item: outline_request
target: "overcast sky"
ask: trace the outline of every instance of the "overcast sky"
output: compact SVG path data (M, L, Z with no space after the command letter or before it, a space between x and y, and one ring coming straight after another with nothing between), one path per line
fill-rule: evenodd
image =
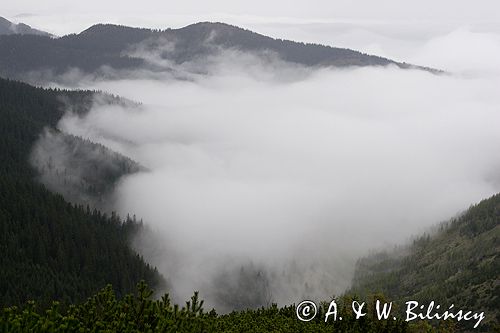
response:
M458 0L443 0L439 1L427 0L416 1L384 0L375 1L365 0L323 0L293 1L283 0L273 1L263 0L245 1L223 0L208 1L188 0L174 2L157 0L141 1L124 0L120 1L105 1L91 0L76 2L71 2L60 0L37 1L33 0L18 0L4 3L0 15L18 21L22 21L33 24L57 34L76 32L96 22L108 22L165 28L185 25L200 20L222 20L255 28L259 26L285 24L317 24L348 23L379 24L399 23L424 25L433 24L450 24L455 26L472 25L479 29L498 25L500 14L500 3L496 0L480 0L476 1ZM279 32L284 37L295 38L294 30L287 29Z
M460 20L494 20L498 18L499 1L493 0L464 1L450 0L433 1L429 0L414 1L386 0L373 1L367 0L325 0L291 1L286 0L270 1L264 0L244 1L224 0L206 1L186 0L177 2L156 0L151 1L102 1L92 0L76 2L71 2L60 0L37 1L31 0L19 0L5 3L1 6L10 16L22 13L61 13L65 14L74 13L103 13L120 15L152 14L157 15L158 13L178 15L210 15L220 13L274 17L293 17L301 19L327 19L344 17L382 20L389 19L425 19L432 18Z

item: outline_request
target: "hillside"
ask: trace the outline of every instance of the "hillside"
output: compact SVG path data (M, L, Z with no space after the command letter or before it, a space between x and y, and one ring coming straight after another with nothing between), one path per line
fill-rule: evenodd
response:
M43 133L35 146L29 160L39 175L38 179L50 190L56 193L62 194L65 199L73 203L86 205L106 211L110 198L117 184L123 175L137 172L143 169L138 163L109 149L102 145L94 143L89 140L53 130L46 129Z
M156 287L161 281L159 274L128 246L129 236L140 226L132 220L122 221L116 215L109 216L85 206L75 206L64 200L62 196L51 192L35 180L37 173L29 165L29 155L33 145L46 126L53 127L62 115L64 98L78 105L89 99L93 92L74 92L42 89L16 82L0 79L0 154L0 242L0 306L24 303L27 299L34 299L44 304L54 299L66 302L77 302L83 300L107 284L112 283L119 296L132 290L138 281L144 279Z
M35 29L23 23L16 24L0 16L0 35L8 35L19 34L23 35L28 34L37 35L50 36L50 34L46 32Z
M213 23L205 22L191 25L178 29L154 30L105 24L97 24L78 34L72 34L58 38L30 35L16 35L0 36L0 75L12 78L20 78L34 71L61 74L71 69L77 68L86 73L97 72L103 65L116 69L155 69L142 58L129 52L140 44L147 47L164 47L158 44L172 43L173 49L161 53L161 57L179 64L217 52L221 49L235 49L247 52L272 52L284 61L309 66L382 66L393 64L402 68L418 68L428 70L432 69L413 66L384 58L346 49L314 44L301 43L287 40L275 39L234 26L222 23Z
M425 235L415 240L411 245L397 249L393 252L379 253L363 259L359 260L351 293L362 295L379 292L394 300L416 300L424 302L436 301L441 304L453 304L457 307L484 311L487 316L485 320L491 324L500 323L500 193L472 207L459 217L441 225L439 231L432 235Z

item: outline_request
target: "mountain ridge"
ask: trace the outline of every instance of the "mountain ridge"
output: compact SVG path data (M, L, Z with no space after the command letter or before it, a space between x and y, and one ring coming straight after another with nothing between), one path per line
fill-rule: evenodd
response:
M48 36L52 35L42 30L35 29L28 25L23 23L14 23L10 21L3 17L0 17L0 35L27 34L39 35Z
M441 72L431 68L412 65L377 56L366 54L349 49L273 38L229 24L217 22L200 22L176 29L157 30L110 24L96 24L77 34L70 34L58 38L30 35L8 35L0 36L0 75L10 78L21 79L29 73L35 72L50 71L57 75L76 68L86 73L94 73L106 66L116 70L129 70L146 69L153 70L144 59L126 52L132 48L154 40L158 44L167 40L175 45L172 52L162 52L161 57L179 64L210 55L222 49L235 49L245 52L254 52L271 51L284 61L309 67L321 67L382 66L392 65L405 69L417 69L437 73Z
M270 44L274 42L280 42L297 47L310 47L319 48L325 51L330 51L334 50L340 52L356 54L362 57L369 57L375 60L371 65L386 65L393 64L403 68L414 68L439 72L441 71L426 67L399 62L383 57L365 53L349 48L343 48L317 43L302 42L288 39L279 38L275 38L244 28L234 25L218 21L200 21L202 22L193 23L180 28L155 29L136 27L107 23L100 23L93 25L76 35L78 36L95 34L96 33L101 33L107 29L141 32L149 32L153 33L166 34L178 32L188 36L194 34L207 38L213 33L222 33L227 35L242 34L248 36L258 37L251 41L254 42L259 38L265 40L266 49L271 49ZM309 64L302 59L295 59L297 63L309 65L322 65L321 61L325 61L325 59L311 59ZM254 50L258 48L263 48L262 45L252 45L253 47L247 46L249 50ZM327 61L323 65L331 65ZM347 65L357 65L355 64L344 64ZM345 65L339 63L340 66Z

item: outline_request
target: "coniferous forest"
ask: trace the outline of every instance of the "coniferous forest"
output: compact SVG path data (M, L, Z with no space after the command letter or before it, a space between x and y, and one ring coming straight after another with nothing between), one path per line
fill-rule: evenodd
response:
M114 215L107 215L88 207L73 205L64 200L62 196L51 192L36 181L36 174L28 162L30 150L45 126L54 126L63 113L63 107L60 97L64 96L74 101L83 100L93 92L74 92L39 89L25 84L1 79L0 84L1 141L0 176L1 251L0 294L1 305L23 304L28 300L36 300L43 305L48 305L55 299L65 302L81 302L110 282L120 296L133 290L139 281L144 280L153 287L162 282L159 274L138 255L131 250L128 244L128 238L133 229L140 227L130 220L123 220Z

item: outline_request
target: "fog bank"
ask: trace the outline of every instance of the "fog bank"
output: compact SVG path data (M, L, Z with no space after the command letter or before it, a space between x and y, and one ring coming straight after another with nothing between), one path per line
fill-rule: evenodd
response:
M135 246L169 281L174 298L184 300L198 289L209 305L225 310L274 302L285 304L299 301L303 298L324 299L348 287L356 258L373 248L399 242L435 223L448 218L477 201L499 191L500 185L499 77L495 61L479 67L473 53L455 64L455 73L436 75L423 71L388 68L309 69L285 63L268 54L249 55L234 51L222 51L218 56L183 65L162 64L173 70L163 74L129 73L127 79L109 81L86 77L78 77L79 86L100 89L142 102L141 107L95 105L85 117L69 114L58 123L61 130L102 144L138 162L148 169L123 178L114 194L115 207L122 215L132 213L143 219L151 230L137 236ZM497 37L484 39L472 33L464 34L476 41L475 48L493 50L499 45ZM439 36L452 55L461 40L454 35ZM414 53L415 57L430 57L433 39ZM143 56L161 65L154 51Z

